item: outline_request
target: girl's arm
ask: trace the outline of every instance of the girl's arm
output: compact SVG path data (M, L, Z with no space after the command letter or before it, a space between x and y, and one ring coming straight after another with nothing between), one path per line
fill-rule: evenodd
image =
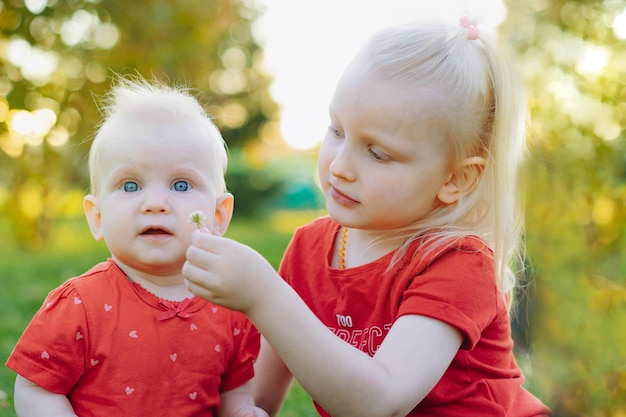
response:
M254 391L255 402L259 407L263 409L271 416L276 416L280 410L291 386L292 376L287 367L264 337L262 337L260 352L255 364Z
M63 417L77 417L68 399L65 395L52 393L37 385L22 376L18 375L16 379L14 399L16 413L18 417L44 417L48 416Z
M220 406L218 412L218 417L267 417L267 413L254 405L252 382L248 380L248 382L232 390L222 392L220 395Z
M280 278L269 263L252 249L232 240L194 232L193 243L187 253L187 261L183 270L188 280L188 287L196 294L212 301L243 312L250 318L303 387L329 414L336 417L351 416L405 416L432 390L450 364L461 344L462 338L458 330L440 321L417 315L403 316L396 321L374 356L370 356L338 338L320 321L290 286Z

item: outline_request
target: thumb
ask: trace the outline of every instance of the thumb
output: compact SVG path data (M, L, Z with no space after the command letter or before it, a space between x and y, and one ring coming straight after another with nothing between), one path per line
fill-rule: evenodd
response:
M253 417L268 417L268 413L267 413L262 409L258 407L255 407L252 413L246 414L246 416Z

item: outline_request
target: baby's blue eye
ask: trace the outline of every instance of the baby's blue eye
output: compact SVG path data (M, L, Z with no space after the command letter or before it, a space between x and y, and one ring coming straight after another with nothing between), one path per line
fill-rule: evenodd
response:
M172 190L176 191L180 191L183 192L189 190L190 186L188 182L180 180L175 182L172 187Z
M138 191L140 189L139 185L136 182L130 181L123 183L122 187L121 187L124 192L129 192L129 193Z

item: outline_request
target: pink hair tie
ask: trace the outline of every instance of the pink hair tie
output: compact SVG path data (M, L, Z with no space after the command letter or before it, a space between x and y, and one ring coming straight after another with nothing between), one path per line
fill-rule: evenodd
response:
M477 27L478 22L476 17L462 16L459 21L461 26L468 29L468 40L474 40L478 39L479 34L479 30Z

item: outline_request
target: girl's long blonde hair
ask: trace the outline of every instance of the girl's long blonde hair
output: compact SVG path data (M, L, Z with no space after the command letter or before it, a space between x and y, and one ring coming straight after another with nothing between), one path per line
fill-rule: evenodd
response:
M493 251L497 284L502 293L512 294L515 284L515 275L511 270L512 261L522 261L521 236L524 216L518 201L518 169L525 153L526 132L528 119L525 92L521 80L517 78L510 58L492 36L482 30L477 39L470 39L467 28L460 25L429 22L386 29L379 32L369 41L361 52L373 72L390 80L405 82L408 88L418 89L432 98L432 107L445 126L456 166L467 157L481 156L486 162L478 182L473 190L454 204L438 208L418 223L399 231L394 231L392 237L402 236L406 239L403 250L418 239L429 245L430 250L438 250L454 241L467 236L479 236Z

